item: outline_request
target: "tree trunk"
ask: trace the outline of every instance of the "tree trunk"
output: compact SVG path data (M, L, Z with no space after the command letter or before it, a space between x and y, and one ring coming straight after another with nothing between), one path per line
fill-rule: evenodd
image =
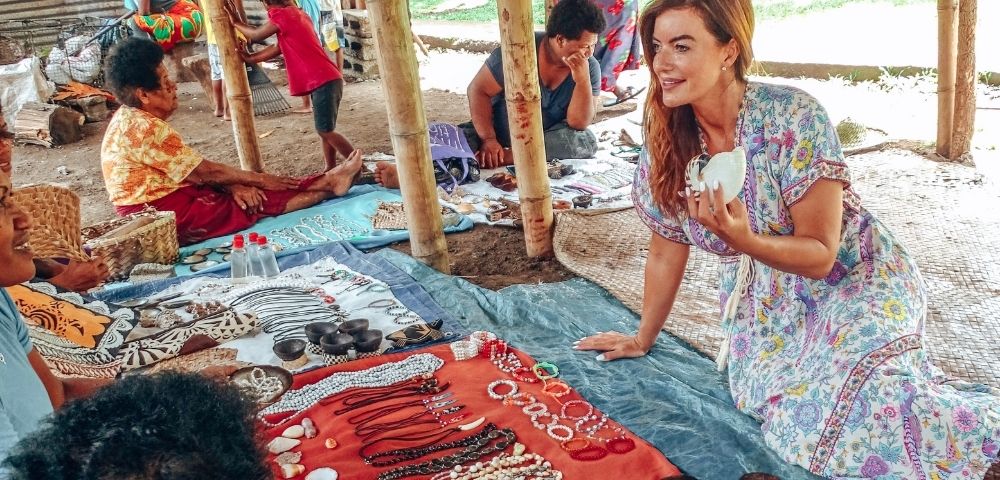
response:
M552 201L547 169L541 114L538 66L535 47L531 0L498 0L498 6L506 99L511 137L513 159L515 164L527 253L531 257L551 256L552 252L552 226L553 220Z
M202 0L205 9L209 12L219 51L238 155L243 169L258 172L263 171L263 162L257 141L251 93L246 71L246 65L236 52L237 44L236 34L223 7L222 0Z
M34 102L29 102L24 104L15 117L13 131L16 141L40 145L50 148L55 145L63 145L73 143L83 138L82 128L85 122L84 115L70 108L57 105Z
M957 46L958 0L938 0L939 40L938 71L938 102L937 153L943 157L950 158L954 121L955 91Z
M412 257L444 273L450 273L450 266L430 151L430 144L411 29L407 20L406 0L371 0L368 5L377 46L377 62L382 75L381 80L388 103L389 127L410 235Z
M976 35L977 0L961 0L960 4L958 28L958 52L954 115L954 127L949 158L956 161L963 155L971 151L971 146L974 130L976 107L976 85L977 81L975 45Z

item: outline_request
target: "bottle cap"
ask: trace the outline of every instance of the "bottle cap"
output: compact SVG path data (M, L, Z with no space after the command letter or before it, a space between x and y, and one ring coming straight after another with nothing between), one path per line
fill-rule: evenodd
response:
M243 239L243 235L241 234L235 234L233 237L233 239L234 243L237 239L242 241Z
M242 236L243 235L236 235L233 240L233 248L236 249L240 249L244 248L244 240Z
M260 246L265 246L267 243L267 237L263 235L257 237L257 244Z
M251 243L253 243L257 242L258 237L259 238L257 233L255 232L251 232L248 234L248 238Z

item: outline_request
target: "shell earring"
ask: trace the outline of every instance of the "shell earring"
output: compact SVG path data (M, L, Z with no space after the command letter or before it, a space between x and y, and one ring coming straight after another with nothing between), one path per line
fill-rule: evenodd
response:
M728 67L724 65L723 65L721 69L723 71L727 71L728 69Z

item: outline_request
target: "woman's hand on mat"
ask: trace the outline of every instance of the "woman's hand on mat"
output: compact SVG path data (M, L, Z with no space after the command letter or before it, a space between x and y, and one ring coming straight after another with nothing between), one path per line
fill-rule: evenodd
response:
M696 220L704 226L711 232L727 243L730 247L740 250L740 245L745 245L745 241L754 235L749 222L746 206L737 197L728 204L724 204L723 189L717 185L710 186L699 193L686 192L687 206L690 217Z
M75 292L84 292L96 287L106 281L109 275L109 268L103 258L99 257L95 257L88 261L83 261L71 260L60 273L49 279L49 283L58 287Z
M255 214L260 212L266 199L265 193L260 189L252 186L240 185L230 185L229 191L240 208L250 214Z
M603 332L598 334L583 338L574 343L573 348L577 350L592 351L601 351L602 353L596 357L598 361L608 361L625 358L635 358L643 356L647 354L649 348L644 348L637 336L633 336L611 331L612 332Z
M252 186L265 190L279 191L282 190L298 190L300 186L301 181L298 179L270 174L265 173L257 174L257 180Z
M477 159L480 163L480 167L486 169L498 168L503 165L504 159L504 153L503 148L499 142L494 138L484 139L477 154Z

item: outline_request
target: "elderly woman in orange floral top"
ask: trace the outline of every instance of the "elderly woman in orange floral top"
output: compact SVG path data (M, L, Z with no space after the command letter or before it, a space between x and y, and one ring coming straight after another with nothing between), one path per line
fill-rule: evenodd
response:
M106 132L101 150L103 175L111 200L120 216L140 211L147 206L176 213L180 244L190 244L246 229L262 218L310 207L326 199L346 194L361 168L361 151L355 150L346 162L324 173L298 179L245 171L207 160L184 143L180 136L166 121L178 106L176 87L162 64L163 50L150 40L131 38L121 43L108 57L106 74L110 87L123 106L114 115Z

